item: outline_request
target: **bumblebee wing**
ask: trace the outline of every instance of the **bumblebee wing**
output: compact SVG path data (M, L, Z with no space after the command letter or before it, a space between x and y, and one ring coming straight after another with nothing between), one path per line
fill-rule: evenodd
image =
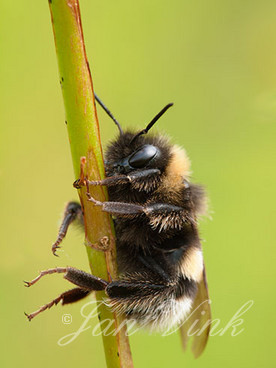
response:
M186 349L188 340L190 335L193 340L191 349L195 357L195 358L199 357L202 353L206 345L209 336L211 320L211 313L208 290L205 268L204 266L202 278L198 285L198 289L190 314L186 319L185 323L180 327L180 333L182 342L182 346L184 350ZM191 328L191 331L188 330ZM194 334L192 333L197 332Z

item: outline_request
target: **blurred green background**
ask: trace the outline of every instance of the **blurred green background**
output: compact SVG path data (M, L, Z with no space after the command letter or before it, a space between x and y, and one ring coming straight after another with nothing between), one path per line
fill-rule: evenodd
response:
M87 50L92 70L95 89L123 126L143 127L166 103L173 101L175 105L158 123L158 129L171 136L173 141L185 147L192 161L193 180L206 186L210 197L212 220L202 220L201 227L213 314L223 328L243 304L252 299L255 305L242 316L244 331L234 338L228 329L224 335L211 337L207 349L201 358L194 360L190 352L182 354L178 334L165 337L140 332L130 338L135 367L272 367L275 363L273 320L275 309L275 260L274 209L276 90L276 1L233 0L189 1L101 1L81 0L81 10ZM105 367L101 338L91 336L91 328L69 345L61 347L56 343L61 337L78 329L82 322L80 310L85 301L66 307L54 307L29 324L22 311L31 312L70 286L60 276L50 276L31 289L24 288L22 280L28 280L37 275L38 270L67 265L89 270L82 234L71 229L58 259L52 256L50 248L55 237L64 204L71 199L76 199L76 193L72 186L73 172L67 134L48 4L46 0L30 3L1 1L1 57L0 61L1 99L0 171L1 177L1 305L1 367L36 367L65 366ZM99 110L102 139L104 146L117 133L116 126ZM70 313L73 319L69 326L62 323L63 313Z

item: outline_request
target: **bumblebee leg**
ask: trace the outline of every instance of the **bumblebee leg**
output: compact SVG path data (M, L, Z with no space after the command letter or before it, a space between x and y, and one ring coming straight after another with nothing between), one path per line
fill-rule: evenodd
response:
M144 212L144 210L143 206L129 203L119 202L103 202L96 200L92 197L90 193L86 193L88 200L92 202L97 206L101 206L103 211L119 215L135 215L140 214Z
M55 268L42 271L40 273L36 278L31 281L24 281L25 285L25 287L29 287L33 285L41 279L41 277L42 277L48 274L59 273L65 273L67 272L67 268L59 267Z
M138 215L143 213L149 216L153 214L158 215L158 214L162 215L171 213L182 212L186 211L181 207L169 204L162 203L158 203L147 205L139 205L130 203L120 202L112 202L110 201L106 202L102 202L97 200L93 198L88 191L86 194L89 201L93 202L97 206L101 206L103 211L111 213L116 215Z
M80 288L75 288L70 290L69 290L61 294L56 298L49 303L46 304L41 307L36 311L30 314L25 313L25 314L29 320L30 321L36 316L47 309L49 309L54 305L56 305L61 301L63 305L76 302L84 298L89 294L92 292L89 290L84 289Z
M95 181L90 181L81 179L77 179L73 184L75 188L79 189L83 186L88 185L94 186L96 185L111 186L129 183L134 183L139 181L144 182L144 179L147 179L161 174L160 170L156 169L148 169L131 173L127 175L120 175L104 178L106 179ZM136 184L139 185L139 183Z
M64 212L64 216L59 230L57 239L53 245L52 246L52 251L55 256L57 256L56 252L59 247L60 249L60 244L66 235L67 232L70 224L77 219L79 219L82 224L83 222L83 216L81 206L79 203L75 202L69 202L66 207Z
M30 287L40 280L44 276L49 274L58 273L65 273L64 278L76 285L82 288L93 291L104 290L108 283L108 282L95 276L78 269L70 267L59 267L55 268L42 271L40 273L36 278L29 282L24 280L26 287Z
M179 229L188 224L194 225L196 221L195 216L187 210L181 207L170 204L162 203L156 203L145 205L141 205L129 203L121 202L110 202L112 201L102 202L97 200L93 198L88 191L86 194L89 201L93 202L97 206L101 206L103 211L116 215L134 218L143 214L148 217L149 223L153 229L159 228L159 230L174 229Z
M37 315L47 309L48 309L62 301L62 304L66 304L73 303L83 298L93 291L97 291L106 289L108 282L104 280L80 270L73 268L69 267L63 268L58 268L50 269L43 271L41 271L39 276L38 276L33 280L29 282L25 281L25 286L29 287L35 284L43 276L48 274L59 273L65 273L64 278L74 284L78 286L78 288L75 288L63 293L58 297L49 303L44 305L39 309L33 313L29 314L29 315L25 313L29 320L33 319Z
M78 179L73 183L73 185L76 189L80 189L83 186L88 186L86 185L93 186L99 185L106 186L111 186L121 184L129 183L130 181L130 177L126 175L120 175L116 176L108 177L102 180L93 181Z

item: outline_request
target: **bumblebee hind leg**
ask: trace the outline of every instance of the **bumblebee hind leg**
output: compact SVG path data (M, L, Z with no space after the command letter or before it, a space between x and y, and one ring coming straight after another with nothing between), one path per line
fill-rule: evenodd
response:
M29 287L33 285L39 281L42 277L49 274L58 273L64 273L64 278L74 284L78 286L78 287L65 292L61 294L56 298L43 306L36 311L30 314L25 314L30 321L36 316L47 309L50 309L53 305L57 305L61 300L62 305L76 302L84 298L88 295L93 291L104 290L108 284L108 282L104 280L80 270L74 268L68 267L63 268L59 267L39 272L41 273L38 276L30 282L25 281L25 286Z
M25 313L25 314L29 320L30 321L36 316L47 309L50 309L53 305L57 305L61 300L62 304L63 305L73 303L78 301L84 298L91 293L91 291L76 287L61 294L56 298L49 303L46 304L41 307L36 311L30 314Z
M153 326L154 328L166 326L171 319L178 321L179 317L179 312L176 308L177 298L180 298L177 294L177 280L169 278L166 280L162 277L154 275L148 272L127 274L123 275L121 279L109 282L80 270L69 267L60 267L43 271L33 280L25 283L28 288L36 283L44 276L55 273L63 273L65 279L77 286L77 288L64 292L51 302L46 304L34 312L26 315L30 321L36 316L42 312L61 302L65 304L73 303L84 298L93 291L104 290L109 299L109 305L115 311L121 313L125 313L127 317L136 320L139 324ZM186 304L191 301L186 289L187 299Z

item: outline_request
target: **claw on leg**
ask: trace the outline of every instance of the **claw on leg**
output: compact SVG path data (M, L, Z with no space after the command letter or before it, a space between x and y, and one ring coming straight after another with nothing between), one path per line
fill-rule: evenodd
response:
M58 254L56 254L57 249L60 249L61 247L59 245L65 236L65 235L66 234L62 233L63 234L59 233L57 241L52 245L52 252L54 256L58 257Z
M81 222L82 214L82 210L80 204L76 202L69 202L66 207L65 210L63 219L59 230L57 239L53 245L52 246L52 252L55 256L59 256L56 253L57 249L61 248L60 247L60 243L62 242L66 235L70 224L76 220L80 220Z
M76 180L73 182L73 187L77 189L81 189L82 187L86 185L86 181L85 177L84 179L80 179L80 178Z
M102 206L103 204L103 203L97 200L92 197L89 191L86 193L86 197L87 196L89 202L95 203L93 204L97 206Z
M63 268L59 267L59 268L50 269L45 271L41 271L39 275L33 280L29 282L25 282L25 286L29 287L36 283L41 277L47 274L58 273L65 273L64 278L73 284L77 286L73 289L67 291L59 295L57 298L41 307L36 311L30 314L25 313L30 322L35 316L48 309L62 301L62 305L76 302L84 298L92 292L97 291L105 290L109 283L109 282L80 270L70 267Z
M61 300L63 297L62 293L61 295L49 303L48 303L41 307L36 311L30 314L27 314L25 311L24 313L30 322L35 316L36 316L47 309L50 309L53 305L57 305Z
M63 267L58 267L56 268L50 269L42 271L40 273L37 277L29 282L28 281L24 281L26 287L29 287L33 285L40 280L40 278L48 274L59 273L65 273L67 272L67 268Z
M82 156L80 160L80 178L76 180L73 184L73 185L76 189L80 189L81 187L86 185L87 178L85 177L84 170L86 163L86 157Z

